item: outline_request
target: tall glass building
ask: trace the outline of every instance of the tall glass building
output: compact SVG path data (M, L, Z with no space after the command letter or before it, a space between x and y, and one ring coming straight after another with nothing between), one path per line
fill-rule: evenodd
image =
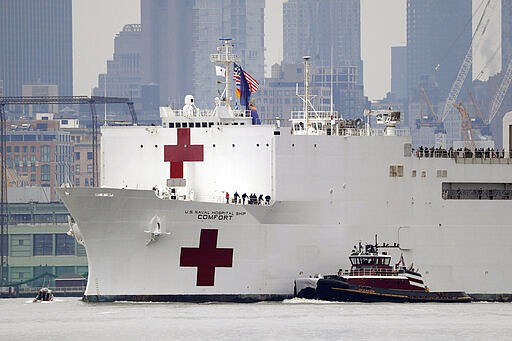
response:
M210 54L215 53L220 38L232 38L235 45L235 52L241 57L242 67L263 84L264 68L264 25L263 20L264 0L195 0L191 1L171 0L141 0L142 54L142 76L144 84L156 84L159 88L160 105L172 104L175 108L183 105L184 96L190 93L194 96L198 107L213 107L214 97L218 95L214 87L216 83L215 69L209 58Z
M58 95L73 95L72 52L72 0L0 0L0 80L3 80L3 96L22 96L22 85L41 84L47 84L58 85Z

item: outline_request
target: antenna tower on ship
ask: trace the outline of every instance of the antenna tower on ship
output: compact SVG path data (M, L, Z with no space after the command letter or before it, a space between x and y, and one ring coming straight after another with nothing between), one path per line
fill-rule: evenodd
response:
M309 62L311 58L310 56L303 56L305 69L304 74L304 86L305 90L304 99L304 108L305 122L305 126L306 132L308 131L309 127L309 121L308 123L309 115L309 74L310 62Z
M231 79L231 75L233 71L233 63L240 62L240 57L233 53L233 46L231 38L221 38L219 39L223 44L217 48L217 53L211 54L210 56L210 60L212 63L221 64L225 69L225 88L220 100L225 102L225 104L228 108L232 108L230 103L231 99L230 89Z

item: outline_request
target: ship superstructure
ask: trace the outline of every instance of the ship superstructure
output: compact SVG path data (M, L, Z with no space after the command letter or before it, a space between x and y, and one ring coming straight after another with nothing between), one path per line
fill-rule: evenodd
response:
M510 244L511 229L512 167L508 153L478 158L466 151L440 150L414 150L407 132L397 127L401 114L392 110L367 111L362 120L344 120L335 112L319 112L309 106L301 112L291 113L290 126L284 127L278 121L255 125L252 112L234 108L230 103L231 92L227 85L225 92L215 100L215 110L209 111L196 109L192 97L187 95L183 109L161 108L162 126L102 126L101 188L63 188L58 191L77 224L73 227L85 243L89 264L89 277L84 299L92 301L133 300L155 301L182 300L199 301L222 300L248 301L280 299L293 296L293 282L299 273L327 272L340 266L339 251L349 249L354 240L367 240L377 233L386 240L398 240L405 256L422 265L422 274L434 291L463 290L477 298L505 297L512 292L512 273L507 271L507 261L512 255ZM230 40L225 40L217 55L226 57L226 84L230 82L229 75L234 57Z

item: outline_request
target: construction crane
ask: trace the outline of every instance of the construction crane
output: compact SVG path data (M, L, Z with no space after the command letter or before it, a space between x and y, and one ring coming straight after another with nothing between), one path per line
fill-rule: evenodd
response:
M439 118L439 117L435 111L431 101L424 87L420 87L420 95L423 100L427 105L431 114L432 119L430 119L424 120L423 114L422 116L421 114L420 126L434 127L439 130L444 130L444 125Z
M440 117L443 122L450 113L453 108L458 96L470 70L472 66L472 49L474 44L476 40L482 36L486 29L491 19L487 16L489 5L493 10L495 6L495 2L491 2L491 0L487 0L487 2L483 10L483 11L471 40L469 48L460 67L456 78L450 90L447 98L445 103L443 111ZM486 18L485 24L482 26L483 19Z
M496 93L492 100L491 99L489 114L484 122L485 124L489 125L497 113L500 108L504 98L509 88L510 84L512 80L512 56L511 56L504 76Z
M470 118L468 113L462 104L463 103L454 103L453 105L459 112L461 116L461 134L464 138L465 147L471 150L475 150L475 146L472 127Z

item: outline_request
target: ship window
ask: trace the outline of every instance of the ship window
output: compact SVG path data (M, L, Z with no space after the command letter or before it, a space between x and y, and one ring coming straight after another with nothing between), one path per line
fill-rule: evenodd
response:
M201 124L203 128L207 128L207 122L202 122Z
M426 177L426 171L424 170L422 171L421 172L421 177Z
M176 128L181 128L181 123L177 122L176 124Z
M209 122L208 125L208 127L211 127L215 124L213 122Z
M389 172L389 176L392 177L403 177L403 165L390 165Z
M259 147L259 143L255 145L257 146L258 147Z
M169 124L169 128L174 128L174 122L170 122Z
M163 124L163 128L167 128L167 123L164 122ZM72 140L74 140L74 137L72 137Z
M235 147L235 144L232 144L232 147Z
M437 175L438 179L440 177L446 178L447 176L447 170L442 170L438 169L437 171Z
M417 171L416 170L412 170L411 175L412 177L416 177L417 173Z
M195 125L196 128L200 128L201 127L201 123L200 122L196 122Z

